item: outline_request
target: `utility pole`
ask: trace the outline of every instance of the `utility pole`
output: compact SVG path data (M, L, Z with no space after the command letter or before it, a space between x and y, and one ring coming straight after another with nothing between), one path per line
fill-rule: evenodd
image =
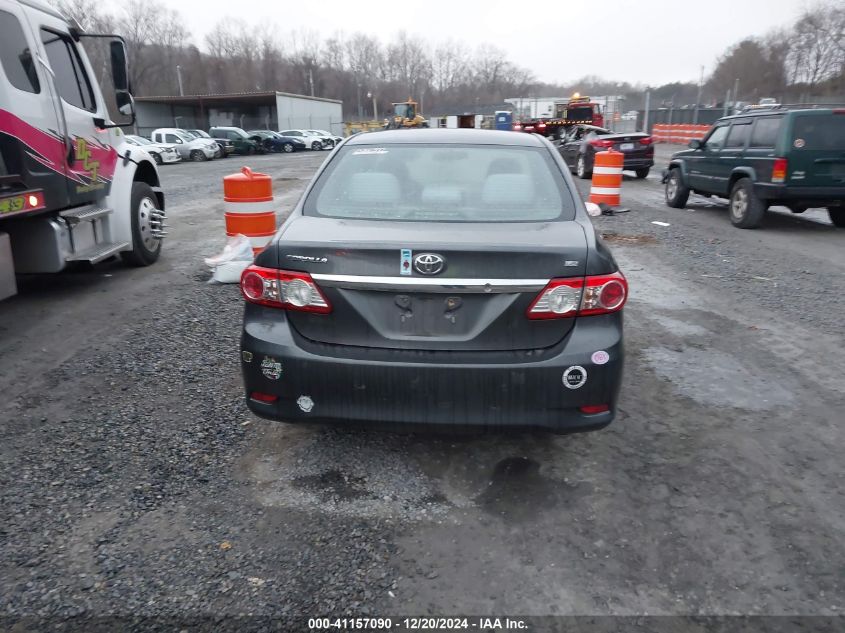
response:
M309 77L310 91L310 96L314 97L314 87L313 72L311 68L310 67L308 73Z
M373 121L378 121L377 109L376 96L372 91L368 91L367 98L372 100L373 112Z
M693 124L698 124L700 103L701 103L703 86L704 70L703 64L700 68L700 78L694 113L694 117Z
M736 77L735 82L733 100L734 110L736 107L736 103L738 102L739 98L740 79Z
M179 92L180 96L184 96L183 84L182 79L181 70L181 66L177 64L176 69L178 82Z
M647 88L645 96L645 105L643 125L643 132L649 133L650 104L650 90Z

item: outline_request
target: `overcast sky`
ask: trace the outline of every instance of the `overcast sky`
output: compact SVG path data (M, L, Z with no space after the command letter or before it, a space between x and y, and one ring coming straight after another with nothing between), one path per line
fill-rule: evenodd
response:
M280 34L301 28L315 30L328 39L335 31L370 33L387 42L399 28L433 41L452 38L473 46L487 41L506 50L511 61L533 70L538 79L549 82L566 82L590 74L625 81L655 85L678 80L697 80L702 64L709 73L717 56L729 46L747 35L761 35L773 27L789 25L806 4L805 0L604 0L593 2L586 0L519 1L399 0L252 0L243 3L230 0L166 0L164 5L179 9L193 35L193 42L203 48L203 37L221 17L237 16L252 24L267 22L278 25ZM122 4L119 0L107 0L115 10Z

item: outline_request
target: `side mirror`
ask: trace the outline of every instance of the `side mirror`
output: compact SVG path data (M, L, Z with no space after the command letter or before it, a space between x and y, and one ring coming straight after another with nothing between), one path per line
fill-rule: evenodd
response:
M131 94L127 91L122 91L118 90L115 95L117 111L126 118L123 120L114 122L119 126L126 126L133 125L135 121L135 113L134 100Z
M688 147L691 149L696 150L701 149L705 146L704 145L702 141L697 139L694 139L689 142Z
M119 93L129 91L129 77L126 51L124 42L119 40L110 42L110 51L112 75L115 90Z

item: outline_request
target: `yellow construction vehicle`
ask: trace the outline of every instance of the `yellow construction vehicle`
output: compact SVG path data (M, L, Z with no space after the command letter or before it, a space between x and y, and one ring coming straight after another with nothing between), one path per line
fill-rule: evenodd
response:
M418 109L418 103L409 98L406 102L393 103L394 110L392 115L384 120L384 129L397 129L420 128L425 128L429 127L428 121L422 116Z

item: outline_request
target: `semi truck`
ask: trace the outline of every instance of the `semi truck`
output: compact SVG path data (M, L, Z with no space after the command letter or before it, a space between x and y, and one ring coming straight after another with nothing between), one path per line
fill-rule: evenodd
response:
M577 93L569 99L554 102L554 117L532 118L516 120L512 123L512 130L517 131L530 132L557 139L561 138L569 126L580 124L585 124L603 127L604 121L601 105L592 101L589 96L581 96Z
M121 127L134 125L135 116L125 42L119 35L89 34L41 0L0 0L0 299L16 294L16 274L56 273L80 261L94 264L116 256L135 266L151 265L159 258L165 233L165 201L154 159L141 147L127 143ZM117 121L113 120L83 43L98 41L111 67L111 86L108 93Z

